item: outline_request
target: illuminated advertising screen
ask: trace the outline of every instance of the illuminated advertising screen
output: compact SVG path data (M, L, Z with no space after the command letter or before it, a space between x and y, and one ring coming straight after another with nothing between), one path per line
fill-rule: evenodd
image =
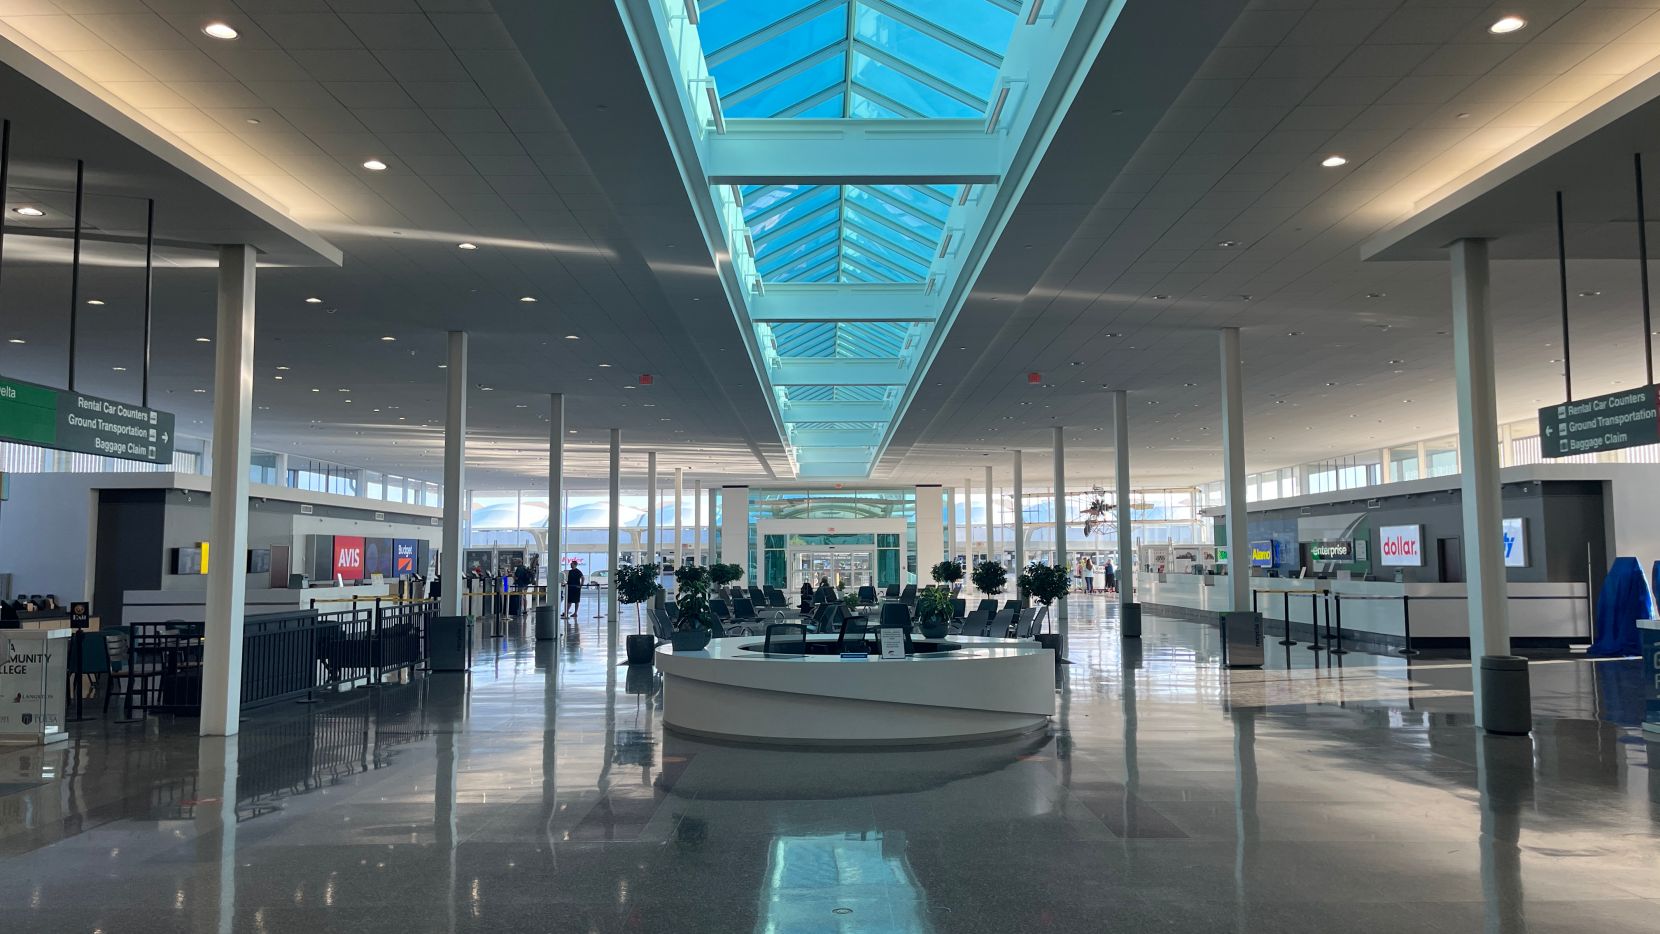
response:
M393 543L393 565L392 572L394 576L405 576L417 573L417 567L418 541L410 539L395 539Z
M1249 546L1251 565L1259 567L1272 567L1277 564L1278 552L1277 541L1271 540L1250 541Z
M361 536L335 536L333 540L333 576L349 581L361 580L366 577L365 564L365 542Z
M1380 565L1387 567L1417 567L1425 565L1422 544L1422 526L1415 524L1410 525L1384 526L1379 528L1380 550Z

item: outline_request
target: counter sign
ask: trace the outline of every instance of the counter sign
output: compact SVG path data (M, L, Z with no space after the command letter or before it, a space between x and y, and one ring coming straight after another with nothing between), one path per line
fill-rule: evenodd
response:
M1539 424L1543 456L1552 458L1614 450L1660 442L1660 387L1649 386L1565 403L1539 409Z
M170 413L11 379L0 376L0 439L56 449L161 464L172 463L174 446L174 416Z

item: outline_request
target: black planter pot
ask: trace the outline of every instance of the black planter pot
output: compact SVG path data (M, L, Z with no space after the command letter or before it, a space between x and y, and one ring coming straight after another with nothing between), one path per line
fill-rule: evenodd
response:
M627 661L630 665L641 664L650 664L653 660L655 641L651 635L627 635L625 644Z
M698 651L707 647L711 637L711 633L703 628L697 630L681 631L677 630L672 634L671 645L676 652L693 651Z
M948 623L944 621L936 621L932 620L919 624L919 630L922 636L927 639L943 639L948 633Z

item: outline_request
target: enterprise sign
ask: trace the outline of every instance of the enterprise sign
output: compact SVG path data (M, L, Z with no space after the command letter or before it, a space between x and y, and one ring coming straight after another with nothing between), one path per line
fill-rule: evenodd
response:
M1354 560L1354 546L1352 541L1341 540L1339 541L1324 541L1306 543L1310 560L1347 562Z
M7 378L0 376L0 439L54 449L169 465L173 458L174 416L170 413Z
M1649 386L1539 409L1539 421L1542 451L1547 458L1616 450L1636 446L1660 443L1660 400L1656 387Z

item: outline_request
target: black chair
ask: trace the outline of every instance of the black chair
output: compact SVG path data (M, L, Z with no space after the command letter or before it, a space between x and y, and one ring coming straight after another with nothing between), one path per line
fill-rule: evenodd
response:
M903 634L905 655L909 656L915 653L915 649L911 634L911 622L909 609L901 603L889 603L882 606L880 629L899 629Z
M767 598L762 589L751 585L748 589L748 598L754 606L763 606L767 605Z
M1033 608L1019 609L1014 634L1014 638L1028 640L1033 638L1033 628L1039 613L1039 608Z
M722 622L732 619L733 615L725 599L714 598L710 600L710 607L717 620Z
M815 607L812 618L815 631L821 633L829 633L836 632L839 626L841 605L825 603Z
M769 587L764 589L764 593L766 597L767 605L772 608L787 609L788 603L783 592L776 588Z
M767 625L763 647L765 654L794 655L807 655L807 629L802 623L775 623Z
M888 584L885 589L885 596L890 599L897 599L900 594L900 590L898 584Z
M988 617L996 612L998 608L998 601L994 598L984 598L978 603L977 611L984 611Z
M858 588L858 601L860 606L875 606L879 603L875 587L868 585L863 585Z
M914 607L917 594L917 589L916 585L907 585L900 594L899 601L905 605Z
M966 615L966 599L960 598L952 598L952 619L963 619Z
M758 618L754 605L748 598L736 598L733 607L733 618L740 621L745 620L753 620Z
M1021 601L1014 599L1004 601L1003 610L1017 610L1021 608Z
M1007 608L998 612L989 624L987 634L992 637L1003 638L1007 637L1011 628L1016 622L1018 610L1011 608Z
M991 618L990 614L982 608L977 609L965 616L961 623L958 634L965 636L984 637Z
M674 630L674 617L665 609L653 608L649 611L652 619L653 636L660 643L672 641L672 634Z
M838 652L867 652L866 638L870 630L869 624L862 618L850 615L846 615L841 619L838 643Z

